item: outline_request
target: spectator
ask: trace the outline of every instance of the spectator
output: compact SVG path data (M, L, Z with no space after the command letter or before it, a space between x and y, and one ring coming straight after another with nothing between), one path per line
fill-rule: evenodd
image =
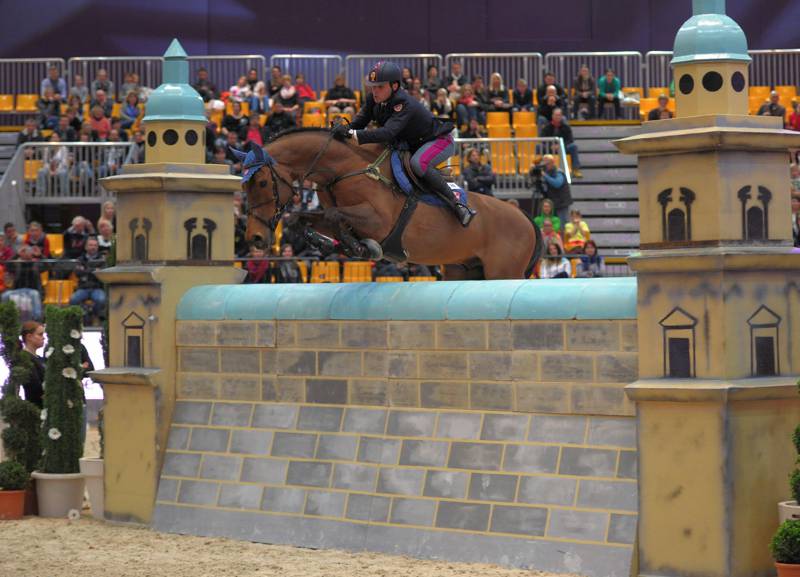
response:
M108 220L112 225L113 229L116 225L116 211L114 202L109 200L104 202L101 208L101 215L98 220L98 225L101 220Z
M130 93L134 93L137 97L137 102L143 99L143 89L139 83L139 75L133 72L130 72L125 75L123 84L121 85L119 95L123 97L127 98Z
M295 89L299 104L302 106L305 102L316 101L317 97L316 93L310 85L305 82L305 78L303 74L299 73L295 76Z
M584 278L604 277L606 273L605 265L603 257L599 255L595 241L589 239L584 246L584 253L580 258L577 276Z
M570 208L572 201L570 187L567 181L565 173L556 166L554 157L548 154L543 156L542 176L544 188L544 197L552 201L557 215L563 227L568 220Z
M229 88L230 96L233 101L238 102L249 102L253 94L252 89L248 83L247 78L245 75L239 77L237 83Z
M245 144L250 143L254 143L260 147L263 147L264 143L261 132L261 128L259 124L259 114L255 112L251 112L247 125L242 128L240 134L241 139Z
M673 117L672 112L668 110L669 97L665 94L660 94L658 98L658 107L650 111L646 120L651 121L660 120L665 118L668 119Z
M453 108L446 89L441 87L437 92L435 99L431 103L431 112L438 118L445 120L451 120Z
M197 76L195 81L192 85L202 98L204 102L208 102L216 98L217 98L217 87L208 79L208 72L206 68L202 67L197 70Z
M447 77L445 83L451 99L456 100L460 91L461 87L467 83L466 77L462 72L462 65L460 61L454 60L451 64L451 68L450 73Z
M110 221L105 219L98 220L98 231L99 233L97 237L98 245L100 252L105 258L111 250L113 242L113 227Z
M792 187L792 191L793 195L796 193L800 193L800 165L794 163L790 165L790 179Z
M408 91L409 95L420 103L425 109L430 109L430 104L427 98L427 91L421 91L420 87L415 86L410 90Z
M485 114L481 107L480 103L474 94L473 88L471 84L465 84L462 88L460 97L457 101L456 109L457 121L459 126L468 125L473 118L481 124L485 124Z
M466 154L467 164L464 168L463 175L469 191L475 192L489 196L494 196L493 191L493 187L496 182L496 178L489 164L481 162L481 156L479 152L476 148L470 148Z
M345 79L344 75L340 74L335 77L334 86L326 93L326 102L329 122L338 114L345 113L351 115L351 119L355 112L356 99L354 91L345 85Z
M552 121L552 116L555 109L565 110L566 101L558 97L557 93L557 89L553 84L546 89L544 99L539 101L537 113L537 125L540 132Z
M435 99L439 89L443 87L443 82L439 76L438 67L432 64L427 67L426 78L424 88L427 92L426 97L430 100Z
M77 216L72 219L71 225L64 234L64 247L63 258L68 259L79 259L84 252L88 235L85 218L81 216Z
M7 245L6 240L5 234L0 234L0 263L11 260L13 259L15 255L12 247ZM0 276L0 283L1 285L3 280Z
M216 146L211 160L209 162L212 164L216 164L225 165L229 166L231 174L233 171L233 162L226 155L226 148L222 146Z
M577 145L574 141L573 134L570 126L564 122L562 109L557 108L553 110L551 122L546 125L541 132L539 136L546 137L561 137L564 143L565 152L571 156L572 162L572 174L574 178L582 178L582 173L580 170L580 162ZM558 145L553 145L552 149L554 153L558 153Z
M41 81L40 90L40 96L44 95L47 88L51 88L53 95L57 95L59 101L66 100L68 95L67 86L65 80L60 77L58 66L51 65L48 69L48 76Z
M95 276L94 272L104 267L106 263L105 258L100 252L97 238L91 237L86 240L85 252L79 257L75 272L78 278L77 288L70 298L70 305L82 306L88 300L92 300L92 314L101 319L105 317L106 295L100 280Z
M282 78L282 85L276 97L273 102L273 107L275 102L280 103L284 109L294 115L300 110L300 106L296 88L291 83L291 77L285 74Z
M121 128L128 129L132 128L137 121L142 111L139 104L139 97L137 93L133 91L130 91L125 98L125 102L120 111Z
M538 278L542 279L569 278L571 273L571 266L569 260L563 256L562 248L558 242L549 242L546 246L547 248L546 257L541 261Z
M104 161L98 168L98 174L100 178L111 176L118 174L120 168L124 163L126 152L123 148L116 146L110 146L103 149ZM109 131L107 142L117 144L121 142L120 135L118 130L113 129Z
M251 67L248 71L246 78L246 81L251 93L252 94L256 92L259 84L265 84L258 77L258 69Z
M226 158L231 161L232 174L238 175L241 174L242 163L234 154L231 149L240 150L240 141L237 132L232 131L227 134L225 145Z
M295 260L281 260L278 269L276 272L276 283L298 283L302 282L302 276L298 265ZM285 259L292 259L294 255L292 244L283 244L281 247L281 256Z
M99 90L94 93L95 96L91 103L92 110L97 106L101 107L105 117L109 118L112 116L113 108L113 101L109 98L108 93L102 90Z
M800 247L800 196L793 195L791 198L791 207L792 225L793 243L794 247Z
M31 289L42 295L42 290L40 262L34 259L32 246L23 245L19 251L18 256L18 261L9 267L14 280L13 285L14 290L23 289Z
M607 104L613 104L614 114L614 119L622 118L621 103L620 105L621 85L620 80L615 76L615 72L610 68L605 71L604 77L600 79L598 85L599 99L601 108L597 111L600 115Z
M17 140L17 146L29 142L39 142L44 140L44 139L39 130L37 121L33 118L27 118L23 128L18 135Z
M460 138L487 138L487 132L485 128L481 125L477 119L473 118L469 122L468 128L460 134Z
M38 194L45 194L56 195L61 194L65 195L68 193L69 153L67 147L63 146L54 146L45 148L43 156L43 166L37 171L37 182L36 189ZM58 133L54 132L48 141L55 144L60 143L61 140Z
M142 130L135 130L133 138L133 143L129 149L123 164L141 164L145 163L145 155L146 149L144 133Z
M512 109L514 112L523 111L530 111L534 110L533 97L533 91L529 88L526 80L522 78L517 80L516 87L512 93L513 99L513 105Z
M240 135L244 129L245 131L250 120L243 114L241 102L234 100L231 105L231 112L223 117L221 131L222 135L226 135L230 132L235 132Z
M401 82L402 88L407 89L405 90L410 90L413 84L413 73L409 67L403 67L401 73Z
M489 111L506 111L511 109L508 92L504 86L502 76L496 72L491 75L488 93L490 104Z
M22 236L18 235L15 225L10 222L6 222L4 226L5 245L12 250L12 258L15 258L24 244Z
M250 100L250 108L251 112L256 112L260 114L268 114L270 107L270 100L268 94L268 87L263 81L259 81L256 85Z
M111 129L110 133L116 131L118 138L120 142L129 142L128 134L128 130L123 129L120 119L115 117L110 119L111 123ZM111 136L109 134L109 140L111 140Z
M558 100L563 103L567 101L567 96L563 87L557 83L555 74L549 71L545 71L543 78L543 82L537 87L537 100L540 105L544 101L547 93L548 87L553 86L556 91L555 95ZM563 104L559 106L563 108Z
M570 211L570 221L565 224L564 229L564 246L567 253L578 253L582 252L586 242L590 240L590 231L588 225L582 220L582 216L579 210L575 209Z
M573 118L592 119L596 117L596 103L597 99L596 95L597 91L596 82L590 71L588 65L583 64L573 84L574 97L573 106ZM586 112L581 114L582 109Z
M44 92L37 101L37 107L39 114L39 123L42 128L53 129L57 126L60 113L60 99L55 98L52 88L48 87L44 88Z
M561 223L560 218L556 215L553 201L549 199L545 199L542 204L542 211L540 215L536 216L533 220L536 225L541 229L543 229L545 219L549 219L551 223L553 232L560 234L561 230Z
M28 230L24 238L24 244L30 247L32 252L32 257L34 260L49 259L51 256L49 241L43 231L42 225L36 221L31 221L28 226Z
M762 104L757 113L758 115L765 116L771 116L785 118L786 109L779 103L780 97L778 92L774 90L770 92L770 97L769 102Z
M97 70L96 79L91 83L90 92L92 94L96 94L98 90L100 90L110 97L113 98L115 91L114 83L109 78L106 70L101 68Z
M84 191L87 190L95 176L94 169L94 159L89 153L91 149L88 147L77 147L75 151L70 173L72 180L78 183L80 190ZM92 141L90 129L88 125L79 132L78 141L82 143L89 143Z
M553 220L547 217L542 219L542 224L541 231L543 242L546 246L549 243L554 242L562 246L562 252L563 250L563 243L560 234L554 230Z
M249 260L246 264L247 276L245 280L245 284L252 284L269 283L269 278L268 274L270 266L270 262L265 257L265 251L262 243L257 241L253 243L250 247L249 257L256 260Z
M283 85L283 75L282 70L280 66L274 65L271 69L271 75L268 87L269 93L270 98L275 98L279 92Z
M71 126L69 115L61 115L58 120L58 124L54 131L59 137L60 141L65 142L75 142L78 140L77 135L77 131Z
M273 110L266 122L262 132L262 140L265 142L279 133L283 131L296 126L294 116L285 112L282 104L279 100L274 103Z
M76 74L72 79L72 84L68 96L70 101L74 97L78 98L79 104L81 105L89 102L89 91L85 84L83 77Z
M76 119L80 125L84 121L84 116L83 112L84 106L79 97L75 95L71 95L67 101L68 113L73 111ZM80 126L76 126L73 123L73 127L77 130L80 130Z
M786 128L790 130L796 131L800 131L800 100L793 103L793 112L790 114Z

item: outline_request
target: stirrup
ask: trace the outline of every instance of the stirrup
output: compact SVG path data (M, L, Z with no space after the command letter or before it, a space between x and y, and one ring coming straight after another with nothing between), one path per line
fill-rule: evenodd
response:
M476 211L461 203L456 203L454 206L455 211L460 223L464 228L468 227L473 217L477 214Z

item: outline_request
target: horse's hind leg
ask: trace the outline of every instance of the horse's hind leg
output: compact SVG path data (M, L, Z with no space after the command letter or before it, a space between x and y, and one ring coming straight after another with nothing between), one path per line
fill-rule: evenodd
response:
M375 221L378 217L371 205L365 203L357 206L338 208L333 207L325 210L325 221L335 228L337 232L336 236L343 244L348 255L361 258L378 259L382 258L383 253L380 245L377 241L370 238L358 239L352 229L358 225L362 228L364 222Z

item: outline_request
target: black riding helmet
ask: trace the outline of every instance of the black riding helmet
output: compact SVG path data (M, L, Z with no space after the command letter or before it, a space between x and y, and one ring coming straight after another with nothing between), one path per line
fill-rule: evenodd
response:
M400 67L395 63L387 61L378 61L373 67L368 74L365 83L368 86L373 86L385 83L401 83L402 75Z

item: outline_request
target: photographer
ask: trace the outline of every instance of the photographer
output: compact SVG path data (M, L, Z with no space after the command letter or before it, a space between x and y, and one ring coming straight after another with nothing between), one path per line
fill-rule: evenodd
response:
M535 210L541 198L549 199L553 203L556 213L561 223L568 222L570 207L572 203L571 191L565 173L556 166L554 155L547 154L543 156L542 164L532 166L529 174L532 181L533 192L532 196ZM533 213L538 216L538 211Z

